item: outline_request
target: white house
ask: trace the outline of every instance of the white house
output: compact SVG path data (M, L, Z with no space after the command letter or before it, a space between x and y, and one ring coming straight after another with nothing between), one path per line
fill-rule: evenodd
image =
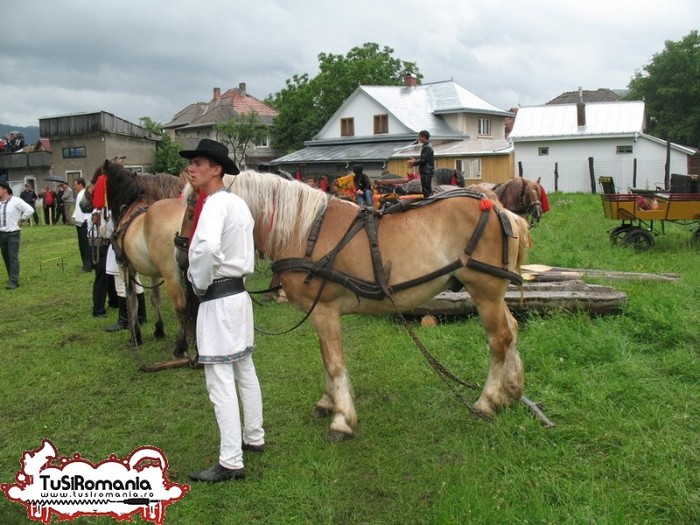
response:
M304 148L272 162L291 172L302 166L308 174L325 173L332 176L346 173L353 162L361 162L370 176L377 177L385 170L405 176L407 158L418 154L420 147L417 143L418 132L424 129L429 131L435 152L437 168L459 169L469 176L488 181L509 179L512 172L512 146L505 137L505 118L513 116L511 112L497 108L453 81L446 81L417 85L413 75L407 75L404 86L360 86L351 94L311 141L307 141Z
M618 191L624 191L631 187L655 189L664 185L667 152L670 157L670 173L688 174L690 158L696 150L672 143L668 149L665 141L645 133L645 105L643 101L608 102L546 105L519 108L509 138L515 146L515 175L522 169L522 175L533 180L540 177L545 188L568 192L592 192L589 157L592 161L596 186L599 176L612 176Z

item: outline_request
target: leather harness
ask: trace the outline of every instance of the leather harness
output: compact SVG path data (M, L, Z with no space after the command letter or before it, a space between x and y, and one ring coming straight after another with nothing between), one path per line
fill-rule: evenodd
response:
M320 214L313 223L309 236L305 256L301 258L286 258L273 262L271 268L274 273L293 272L307 272L306 284L314 277L334 282L346 287L360 297L375 300L382 300L397 292L420 285L452 272L464 266L495 276L505 278L518 285L523 283L522 277L507 268L509 262L508 237L515 237L510 223L505 213L497 207L483 209L471 238L464 251L464 255L448 265L420 277L389 286L388 281L389 270L382 263L378 242L378 222L384 216L426 206L447 198L465 197L481 200L486 198L483 194L467 189L457 189L433 195L429 198L413 202L400 201L379 211L372 209L362 208L355 217L345 234L333 249L316 262L310 259L325 216L325 211ZM368 237L375 281L371 282L336 270L332 266L337 255L361 230L365 230ZM502 256L503 268L473 259L472 255L485 229L491 209L497 214L501 228L503 241Z

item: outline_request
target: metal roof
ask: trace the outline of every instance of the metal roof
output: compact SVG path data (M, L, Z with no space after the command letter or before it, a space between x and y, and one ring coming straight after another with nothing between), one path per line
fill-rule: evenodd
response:
M275 164L282 163L314 163L337 162L368 161L383 161L393 156L397 149L412 145L416 140L409 141L366 143L320 145L307 147L271 161Z
M613 102L585 103L585 110L586 119L585 126L578 127L577 119L577 104L548 105L519 108L512 131L508 137L515 141L522 140L561 137L579 137L613 135L631 135L644 132L645 123L645 105L643 101L634 101L630 102Z

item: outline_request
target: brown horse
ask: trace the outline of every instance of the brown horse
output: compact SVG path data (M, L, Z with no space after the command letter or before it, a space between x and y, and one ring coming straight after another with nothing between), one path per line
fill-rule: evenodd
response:
M115 226L113 244L118 260L126 269L127 297L132 343L141 345L141 333L137 318L136 295L133 284L137 274L151 278L151 299L156 315L154 335L157 339L164 337L163 324L160 307L160 284L164 285L173 304L179 321L179 328L174 353L177 358L187 356L188 342L193 340L193 327L188 322L186 294L181 281L181 273L173 255L175 234L180 228L186 207L185 200L178 197L180 190L178 178L168 174L135 174L118 164L106 161L101 170L107 177L107 191L109 206Z
M485 183L481 183L469 186L471 190L484 192L488 198L497 197L499 202L507 209L528 220L532 223L539 222L543 213L543 208L541 199L542 191L540 184L540 177L536 181L520 177L516 177L503 183L497 184Z
M325 392L315 406L319 415L332 415L331 436L338 438L353 436L357 419L343 352L340 317L346 314L375 314L409 310L428 301L456 280L463 284L476 303L491 352L491 366L482 393L473 408L488 415L518 401L523 391L523 369L516 345L518 325L503 299L510 279L515 277L529 241L527 225L523 219L482 199L479 193L457 190L427 200L405 212L363 210L354 203L331 197L304 184L287 181L275 175L247 171L235 176L225 175L224 184L247 203L255 220L254 236L256 244L272 261L289 301L309 314L317 333L326 373Z

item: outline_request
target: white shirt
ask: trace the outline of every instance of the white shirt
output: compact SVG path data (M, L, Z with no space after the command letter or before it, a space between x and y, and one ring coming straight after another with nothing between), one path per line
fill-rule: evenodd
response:
M76 202L76 205L72 215L76 226L81 226L87 221L91 221L91 214L83 212L79 204L86 190L83 188L77 195L75 202Z
M254 272L253 219L247 206L241 198L224 190L207 196L190 245L189 254L190 267L187 275L196 291L203 293L216 278L233 277L243 277ZM254 347L254 324L252 302L247 292L203 302L199 306L197 321L197 345L199 362L203 364L217 364L233 362L250 354Z
M20 230L19 222L22 220L27 220L34 214L34 209L21 198L10 195L8 200L0 202L0 232L12 232Z

